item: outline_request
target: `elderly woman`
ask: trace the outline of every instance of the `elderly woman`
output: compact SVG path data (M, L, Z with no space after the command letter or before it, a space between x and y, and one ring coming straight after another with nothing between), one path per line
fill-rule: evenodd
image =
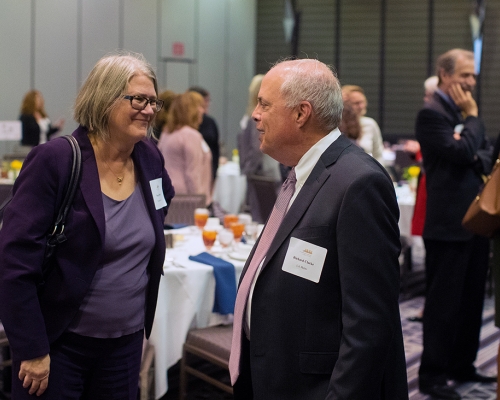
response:
M44 100L42 94L36 90L31 90L25 94L21 107L21 114L19 118L22 123L22 134L21 145L32 147L44 143L50 139L50 137L62 129L64 125L64 119L60 119L53 124L48 117L44 107Z
M344 103L349 103L358 117L361 125L361 133L356 140L356 143L379 162L383 165L383 142L380 129L376 121L372 118L366 117L367 107L368 103L363 89L359 86L353 85L344 85L342 88L342 92Z
M154 117L163 104L157 98L156 78L151 66L138 54L119 54L105 57L98 61L80 90L74 109L75 119L80 125L73 135L79 143L82 155L81 179L69 212L64 232L67 240L58 246L42 285L42 266L46 244L46 236L66 192L71 171L72 152L66 139L54 140L32 149L14 186L13 199L5 211L3 228L0 232L0 318L6 330L13 356L13 377L12 394L14 399L33 399L35 394L43 399L136 399L144 332L147 338L151 331L165 252L163 221L174 192L160 152L150 138Z
M158 146L165 159L165 163L170 175L177 194L205 194L207 206L211 203L212 194L212 154L209 147L198 130L197 130L202 120L204 111L204 98L197 92L187 92L176 97L172 102L168 113L167 124L161 135Z

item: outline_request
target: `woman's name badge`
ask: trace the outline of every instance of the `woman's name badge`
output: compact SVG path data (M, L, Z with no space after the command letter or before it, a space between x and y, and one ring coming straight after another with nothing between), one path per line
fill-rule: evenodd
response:
M321 247L296 238L292 237L285 257L282 269L284 271L311 281L317 283L318 283L320 278L327 252L327 249Z
M162 185L162 178L158 178L150 181L150 184L154 201L156 210L158 210L168 205L164 197Z

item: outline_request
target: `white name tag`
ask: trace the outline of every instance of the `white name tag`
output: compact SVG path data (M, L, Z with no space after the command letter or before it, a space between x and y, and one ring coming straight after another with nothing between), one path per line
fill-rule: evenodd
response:
M292 237L285 257L282 269L284 271L316 283L318 283L320 278L327 252L327 249L321 247L296 238Z
M464 124L459 124L454 127L454 133L458 133L459 134L461 133L464 127Z
M158 178L150 181L150 184L155 205L156 209L157 210L167 206L167 203L164 197L162 186L162 178Z

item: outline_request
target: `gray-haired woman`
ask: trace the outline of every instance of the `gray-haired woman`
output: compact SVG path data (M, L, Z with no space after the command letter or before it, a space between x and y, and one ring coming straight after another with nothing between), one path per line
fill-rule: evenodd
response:
M33 398L34 393L44 399L136 399L144 331L148 337L153 323L158 288L165 252L163 221L174 192L161 155L150 138L155 114L163 104L157 97L156 77L151 67L139 54L116 54L101 58L95 66L78 94L73 115L80 126L73 134L80 146L82 155L82 172L75 198L69 211L65 231L67 240L59 245L43 284L42 266L47 234L67 189L71 168L72 152L67 140L57 139L36 147L28 156L14 187L13 200L5 211L3 228L0 232L0 316L11 346L13 359L13 399Z

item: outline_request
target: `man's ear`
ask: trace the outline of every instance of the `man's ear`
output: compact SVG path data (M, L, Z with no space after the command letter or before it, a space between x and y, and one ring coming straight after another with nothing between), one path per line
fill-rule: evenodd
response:
M301 127L304 126L311 117L312 113L312 108L311 104L307 101L301 101L297 107L296 112L296 122L300 128Z

